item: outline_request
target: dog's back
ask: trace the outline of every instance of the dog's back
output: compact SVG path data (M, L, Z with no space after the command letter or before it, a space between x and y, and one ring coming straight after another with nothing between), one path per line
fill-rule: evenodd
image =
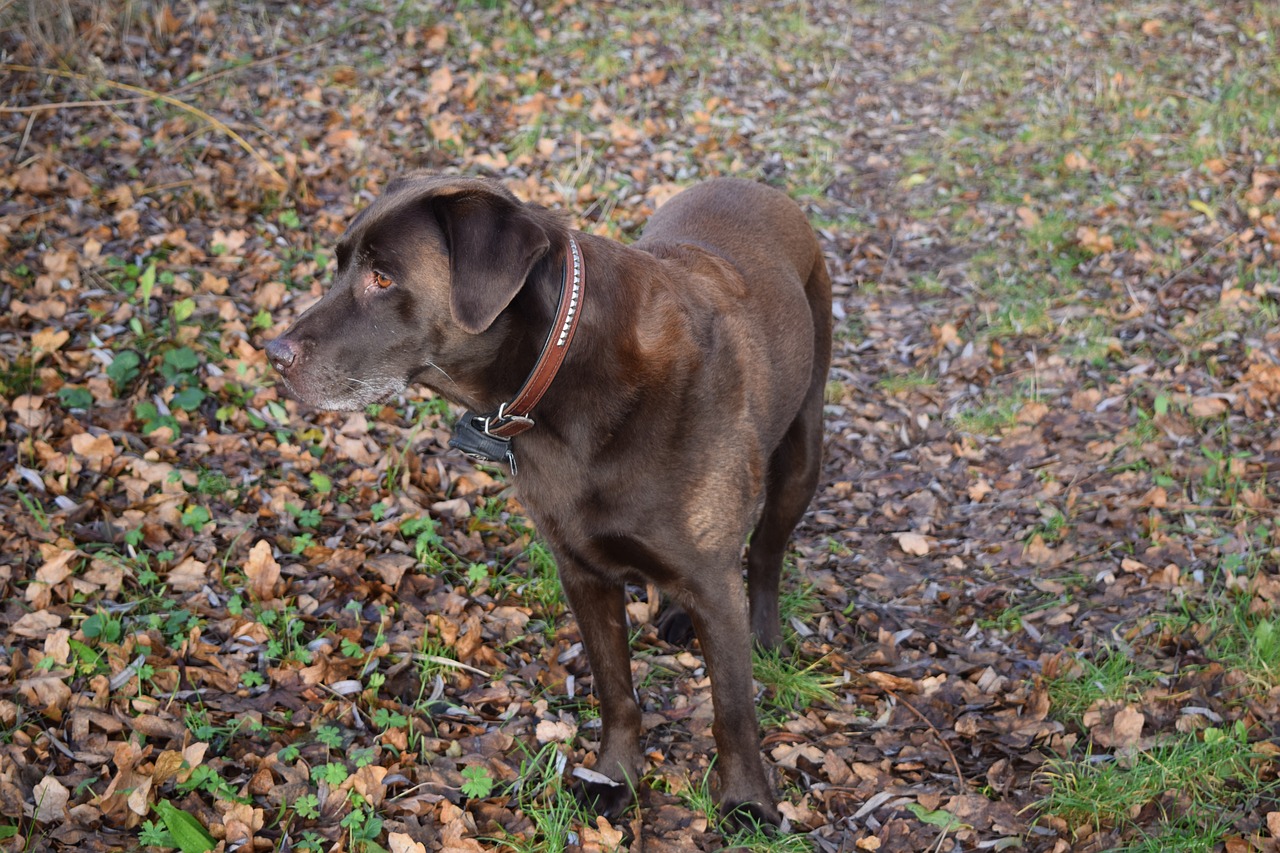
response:
M668 259L683 246L700 248L730 263L744 286L735 309L746 317L745 345L762 368L772 373L768 406L789 423L802 397L825 385L831 350L831 284L819 243L801 208L785 193L750 180L723 178L700 183L672 198L654 214L634 248ZM722 277L713 281L721 287L731 287L738 282ZM812 349L796 344L811 339ZM794 406L782 401L794 397Z

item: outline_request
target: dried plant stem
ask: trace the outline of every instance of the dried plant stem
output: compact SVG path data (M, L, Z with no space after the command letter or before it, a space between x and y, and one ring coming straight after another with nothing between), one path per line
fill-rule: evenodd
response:
M921 712L895 691L883 685L877 684L876 686L910 711L925 724L948 754L959 783L959 791L963 794L967 789L967 783L957 758L951 747L936 726Z
M0 106L0 114L27 114L64 109L87 108L127 105L147 101L146 97L138 96L138 97L96 100L53 102L22 106Z
M224 122L211 114L174 96L130 84L104 78L100 79L72 71L11 64L0 64L0 70L14 72L51 75L79 81L90 84L103 84L122 91L132 92L147 100L159 100L195 116L229 138L258 161L281 187L288 187L288 182L267 158L252 144ZM2 111L11 112L28 111L23 108L6 108Z

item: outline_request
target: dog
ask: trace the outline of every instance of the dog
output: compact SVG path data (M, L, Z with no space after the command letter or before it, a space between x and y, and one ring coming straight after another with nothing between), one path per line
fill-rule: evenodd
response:
M395 181L351 222L336 246L337 272L329 291L265 349L291 395L320 410L357 410L420 383L467 409L453 443L473 457L509 462L517 494L556 558L563 589L580 628L601 710L603 732L593 771L577 770L576 792L608 817L628 809L644 771L640 707L633 687L624 592L627 582L652 583L689 616L711 679L720 804L734 821L778 825L781 817L764 767L754 707L751 636L764 648L780 648L779 581L787 541L813 498L821 466L823 397L831 354L831 282L817 238L800 208L783 192L748 180L719 178L687 188L660 207L632 246L572 230L562 214L519 200L498 182L411 172ZM742 582L742 555L747 538L746 590Z

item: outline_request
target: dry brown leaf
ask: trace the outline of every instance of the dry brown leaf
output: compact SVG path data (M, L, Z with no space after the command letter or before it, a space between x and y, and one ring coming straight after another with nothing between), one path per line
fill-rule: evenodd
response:
M535 736L539 744L554 742L567 742L575 736L577 731L573 724L560 720L540 720L536 727Z
M1049 407L1044 403L1037 401L1028 401L1022 405L1017 414L1016 421L1021 424L1030 425L1034 425L1039 423L1049 414Z
M1086 251L1094 255L1099 255L1115 251L1115 239L1108 234L1102 233L1096 228L1089 226L1080 226L1076 232L1077 243Z
M42 609L48 607L52 600L51 590L71 576L72 572L71 561L80 555L79 550L63 550L48 560L36 571L34 580L24 592L24 598L33 608Z
M1194 416L1206 418L1215 417L1226 413L1228 405L1223 399L1216 397L1193 397L1187 410Z
M52 612L44 611L32 611L19 618L10 629L12 633L20 637L35 639L41 639L49 632L61 626L61 617Z
M899 546L903 552L913 556L924 556L930 552L930 544L928 539L919 533L911 532L902 532L894 534Z
M32 363L38 363L44 355L54 353L63 347L70 339L70 332L64 329L45 328L33 334L31 344L35 354Z
M1087 156L1079 150L1073 150L1064 156L1063 164L1070 171L1076 172L1092 170L1093 166Z
M186 557L166 574L166 581L170 587L179 592L193 592L202 589L207 582L208 565L192 557Z
M227 803L227 808L223 815L223 822L227 841L231 843L249 844L251 849L257 831L261 830L265 822L264 811L250 804L242 803ZM360 769L368 770L369 766Z
M47 823L63 820L70 797L70 790L53 776L46 775L32 788L32 799L33 807L28 807L27 813L40 823Z
M388 848L391 853L427 853L427 848L423 843L416 841L409 835L405 833L395 832L388 833Z
M252 548L243 569L249 582L249 589L255 600L265 602L274 600L280 591L281 583L281 567L274 557L270 543L265 540L259 540Z
M94 436L87 433L81 433L72 437L71 444L72 449L75 454L89 463L88 467L92 470L101 472L106 470L106 466L114 459L119 451L108 434Z

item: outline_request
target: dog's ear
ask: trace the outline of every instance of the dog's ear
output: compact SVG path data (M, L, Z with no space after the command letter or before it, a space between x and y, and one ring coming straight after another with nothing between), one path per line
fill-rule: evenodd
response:
M488 328L522 288L533 266L549 250L550 240L545 230L527 208L513 197L493 189L471 185L457 192L442 192L431 200L448 245L452 315L459 327L472 334L479 334Z

